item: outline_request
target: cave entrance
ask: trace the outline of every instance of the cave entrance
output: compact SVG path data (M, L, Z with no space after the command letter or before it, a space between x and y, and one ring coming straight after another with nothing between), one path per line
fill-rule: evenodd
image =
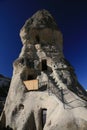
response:
M27 80L31 80L35 79L34 75L28 75Z
M43 71L47 70L47 60L45 59L44 58L41 62L41 70Z
M39 35L35 35L37 36L35 37L38 44L40 42L40 38Z
M47 110L48 109L42 109L41 112L42 123L42 127L43 129L46 122Z

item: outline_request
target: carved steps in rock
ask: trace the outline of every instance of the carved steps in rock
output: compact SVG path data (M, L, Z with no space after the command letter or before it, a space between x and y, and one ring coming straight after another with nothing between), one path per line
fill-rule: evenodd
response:
M55 89L54 86L52 89L52 86L50 87L51 91L51 93L55 94L57 98L61 100L63 103L65 108L66 105L68 109L74 108L72 106L72 102L75 102L75 97L71 91L70 91L66 88L67 89L62 89L62 86L60 89L58 85L59 85L58 81L56 84L54 77L53 79L52 75L49 75L49 78L51 82L55 85Z
M52 93L59 99L64 103L65 102L63 98L62 91L61 90L55 81L55 79L53 79L52 75L49 75L49 81L52 82L53 85L50 86L49 84L48 89L51 94Z

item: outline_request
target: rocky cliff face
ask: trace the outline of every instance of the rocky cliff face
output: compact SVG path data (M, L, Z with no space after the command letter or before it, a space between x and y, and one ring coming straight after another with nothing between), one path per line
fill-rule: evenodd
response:
M2 130L5 127L10 128L14 130L86 130L87 128L87 93L79 83L74 72L73 68L70 64L65 58L63 54L63 40L62 35L55 22L53 18L49 12L45 10L40 10L42 11L39 11L26 21L25 25L21 28L20 34L23 45L20 55L19 55L18 59L15 60L13 65L14 67L13 75L9 91L3 111L2 115L1 116L1 126Z
M10 80L11 82L10 78L8 78L0 74L0 115L3 109L6 98L9 88L10 84Z

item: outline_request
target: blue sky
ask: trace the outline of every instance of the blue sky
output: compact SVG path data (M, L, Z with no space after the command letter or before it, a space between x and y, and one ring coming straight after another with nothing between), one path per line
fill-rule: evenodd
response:
M12 67L13 62L18 56L21 50L22 44L19 35L20 30L26 20L27 19L33 15L37 10L42 9L46 9L51 12L55 19L59 27L63 34L64 40L64 54L67 59L71 63L74 68L78 78L79 82L87 89L87 42L87 4L86 0L60 0L13 0L0 0L0 73L6 76L11 77L13 68Z

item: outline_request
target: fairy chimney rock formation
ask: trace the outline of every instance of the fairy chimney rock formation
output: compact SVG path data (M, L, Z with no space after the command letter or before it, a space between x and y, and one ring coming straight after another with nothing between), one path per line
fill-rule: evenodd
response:
M14 67L12 79L9 91L3 111L1 117L1 127L0 129L6 128L10 128L14 130L86 130L87 128L87 94L83 87L82 87L78 81L75 73L73 68L70 64L65 58L63 52L63 39L62 34L54 20L54 19L48 11L44 10L39 10L41 11L36 12L33 16L26 21L20 32L21 40L23 44L23 46L20 54L18 58L14 61L13 66Z

